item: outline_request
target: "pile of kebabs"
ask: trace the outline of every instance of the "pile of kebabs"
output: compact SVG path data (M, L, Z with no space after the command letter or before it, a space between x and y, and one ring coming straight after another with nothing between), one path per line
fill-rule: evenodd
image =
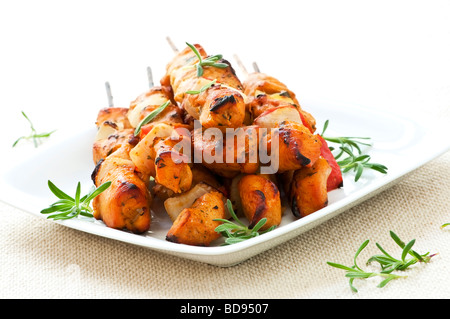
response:
M151 229L153 198L163 202L166 211L173 223L165 239L175 243L200 246L209 246L222 235L214 230L222 223L214 219L230 219L226 203L229 198L236 214L248 220L250 229L263 218L268 219L261 230L280 225L284 210L282 206L283 199L287 199L293 213L298 219L315 212L328 204L328 192L342 186L343 181L341 171L325 141L316 132L316 123L313 116L302 109L294 93L278 80L260 72L250 73L242 83L238 78L230 62L216 55L217 64L200 65L201 60L207 60L209 56L201 45L195 44L177 53L167 66L165 75L160 82L160 86L154 86L133 101L128 108L112 107L101 109L96 122L98 133L93 148L95 167L92 178L96 187L111 180L111 186L93 200L94 217L104 222L109 227L137 233L144 233ZM270 129L264 136L257 136L258 140L264 139L269 149L274 144L272 138L277 138L278 170L272 174L261 173L262 163L236 160L242 154L249 158L247 143L237 148L234 140L208 138L194 139L192 134L185 134L194 130L194 121L199 121L202 129L216 128L224 132L226 128L244 129L263 127ZM214 154L224 157L222 162L206 162L196 163L191 159L182 158L198 152L215 152L219 142L224 150L230 145L234 146L234 160L225 160L225 154ZM149 122L142 126L143 119L163 105L164 109Z

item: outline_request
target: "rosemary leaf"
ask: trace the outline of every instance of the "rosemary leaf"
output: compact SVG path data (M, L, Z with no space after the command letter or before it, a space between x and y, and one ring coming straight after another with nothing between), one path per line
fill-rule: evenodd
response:
M365 169L371 169L386 175L388 168L381 164L370 162L371 158L369 154L362 154L361 146L372 146L372 143L365 142L372 139L368 137L334 137L326 136L325 133L329 125L329 120L325 121L321 136L325 140L331 143L339 144L338 151L334 156L343 173L347 173L351 171L355 171L355 182L359 181ZM335 150L334 146L329 149Z
M236 215L232 207L232 202L228 199L226 205L229 212L234 221L235 222L225 219L214 219L214 221L222 222L222 224L216 227L215 231L221 234L226 238L224 245L230 245L238 243L258 236L267 232L271 231L277 227L273 226L268 229L264 231L260 231L261 227L264 226L268 219L263 218L251 229L242 222Z
M134 135L137 136L139 135L143 126L149 123L155 118L170 104L170 100L169 100L147 115L138 125L135 130Z
M216 79L212 81L203 86L200 90L196 90L188 91L185 92L186 94L195 95L199 94L204 92L210 88L215 84L217 80Z
M197 73L197 77L199 77L203 76L204 72L204 71L203 67L208 66L223 69L223 68L227 68L229 65L225 63L219 62L218 61L222 60L223 56L222 54L218 54L211 56L208 57L204 59L202 57L195 46L191 44L186 42L188 46L194 53L197 57L199 61L197 64L195 64L196 69Z
M22 114L28 122L29 122L31 131L30 135L26 136L22 136L17 139L12 145L12 147L14 147L22 140L33 140L33 143L36 148L38 147L41 139L44 138L49 138L56 130L46 133L37 133L35 129L33 124L27 115L22 110Z
M81 197L81 183L78 182L74 199L61 190L49 180L48 182L49 188L54 195L60 199L46 208L41 210L41 214L52 214L47 217L56 220L64 220L74 218L80 215L93 218L92 209L90 206L90 202L97 196L111 186L111 182L106 182L97 188L93 187L88 195ZM60 212L57 214L53 213Z

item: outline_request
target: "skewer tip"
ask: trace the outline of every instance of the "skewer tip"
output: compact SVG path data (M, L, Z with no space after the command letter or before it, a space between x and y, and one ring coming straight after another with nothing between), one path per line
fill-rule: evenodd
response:
M150 88L154 87L154 83L153 79L152 70L150 66L148 66L147 69L147 74L149 86Z
M113 101L113 97L112 95L110 83L107 80L105 83L106 92L107 92L108 105L109 107L113 107L114 106Z
M166 39L172 49L175 53L178 53L179 51L177 47L175 46L173 42L169 36L167 36Z
M247 77L248 73L248 72L241 60L237 54L233 54L235 55L233 56L237 63L241 69L245 74Z
M253 68L255 72L260 73L260 71L259 67L256 62L253 62Z

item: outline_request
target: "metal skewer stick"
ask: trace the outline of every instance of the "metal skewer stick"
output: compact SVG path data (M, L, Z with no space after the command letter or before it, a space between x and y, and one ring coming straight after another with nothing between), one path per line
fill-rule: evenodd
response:
M110 83L109 82L105 82L106 92L107 92L108 106L110 107L114 107L113 98L111 91Z
M148 79L149 87L152 88L154 87L154 83L153 78L152 71L151 67L147 67L147 75Z
M247 77L249 73L248 72L244 65L236 53L234 56L234 58L239 66L244 73Z
M260 71L259 67L256 62L253 62L253 68L255 72L260 73Z
M167 36L166 39L174 52L177 53L179 52L178 48L175 46L170 37Z

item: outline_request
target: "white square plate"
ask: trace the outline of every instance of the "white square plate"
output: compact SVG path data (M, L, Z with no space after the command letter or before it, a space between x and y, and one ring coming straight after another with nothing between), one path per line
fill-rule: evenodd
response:
M277 229L244 242L228 246L198 247L172 243L164 240L171 223L166 213L162 211L153 212L151 231L141 235L108 228L102 222L83 219L75 219L57 222L63 225L85 232L156 250L165 253L218 266L228 267L239 263L289 240L371 197L393 185L408 173L437 157L450 149L449 139L442 141L435 132L431 132L413 120L368 109L337 105L323 105L319 103L311 103L307 110L315 116L319 133L325 120L330 120L327 136L366 136L372 138L373 146L366 150L374 162L383 164L388 167L388 174L384 175L374 171L365 171L359 181L355 183L353 174L349 173L344 175L344 188L329 192L329 205L313 214L297 220L289 210L284 213L282 224ZM32 156L24 159L2 175L0 182L0 200L41 218L47 218L39 212L57 200L47 187L48 179L69 194L75 193L76 184L80 181L85 194L92 186L90 176L94 168L92 157L92 146L96 128L92 126L59 138L53 137Z

